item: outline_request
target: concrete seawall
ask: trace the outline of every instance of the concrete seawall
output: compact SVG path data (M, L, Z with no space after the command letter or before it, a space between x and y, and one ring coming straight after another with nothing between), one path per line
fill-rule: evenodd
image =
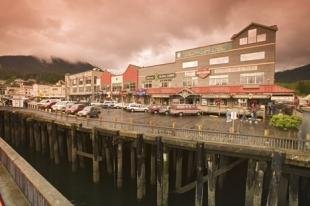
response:
M50 205L61 206L74 205L68 200L57 190L27 162L12 148L0 137L0 160L1 164L5 167L13 179L25 196L31 205L37 205L41 206Z

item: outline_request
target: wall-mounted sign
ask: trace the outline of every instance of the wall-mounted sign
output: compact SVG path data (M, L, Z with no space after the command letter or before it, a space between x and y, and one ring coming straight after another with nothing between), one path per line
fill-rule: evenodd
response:
M192 71L187 71L184 73L186 77L192 77L196 76L196 71L194 70Z
M203 79L210 75L211 72L209 68L198 68L197 72L196 70L196 75L199 77Z
M165 74L160 74L150 75L145 77L146 80L151 80L160 79L158 80L165 79L172 79L176 77L176 74L174 73L167 73Z

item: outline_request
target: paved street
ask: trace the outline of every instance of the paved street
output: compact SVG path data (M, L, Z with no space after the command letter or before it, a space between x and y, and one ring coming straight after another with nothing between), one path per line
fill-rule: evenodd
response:
M181 117L177 116L153 114L141 112L128 112L123 110L117 109L102 109L100 118L107 120L125 122L130 122L142 124L152 124L158 126L172 127L174 122L176 128L198 129L198 126L201 125L201 129L208 130L213 130L217 131L228 132L230 127L231 127L233 122L227 123L224 116L220 117L210 115L196 116L185 116ZM256 124L247 122L242 122L239 120L235 120L235 131L239 132L243 134L256 135L264 135L264 129L270 129L270 135L281 135L282 138L288 135L287 132L283 132L276 130L272 128L268 125L268 121L260 121Z

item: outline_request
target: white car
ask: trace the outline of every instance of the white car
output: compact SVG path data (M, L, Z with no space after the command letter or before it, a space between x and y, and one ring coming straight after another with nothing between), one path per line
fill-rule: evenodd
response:
M112 106L115 108L118 109L123 109L127 107L127 104L123 102L118 102L120 103L116 103Z
M131 103L133 104L129 104L126 108L127 111L136 112L148 112L148 106L146 106L141 104Z
M75 102L67 101L62 101L58 102L54 105L52 106L52 110L55 111L65 111L66 108L73 105L74 103Z
M92 106L103 107L103 104L105 103L99 102L91 102L90 105Z
M102 105L103 108L113 108L114 106L114 104L118 103L115 101L104 101L104 103Z

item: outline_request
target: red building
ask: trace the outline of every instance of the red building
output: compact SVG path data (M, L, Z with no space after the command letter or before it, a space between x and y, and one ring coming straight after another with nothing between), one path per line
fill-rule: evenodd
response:
M128 66L124 73L117 75L110 72L106 70L102 75L101 80L102 89L103 93L105 99L108 99L121 100L125 102L129 102L133 101L133 96L138 86L138 68L140 67L133 65L128 65Z

